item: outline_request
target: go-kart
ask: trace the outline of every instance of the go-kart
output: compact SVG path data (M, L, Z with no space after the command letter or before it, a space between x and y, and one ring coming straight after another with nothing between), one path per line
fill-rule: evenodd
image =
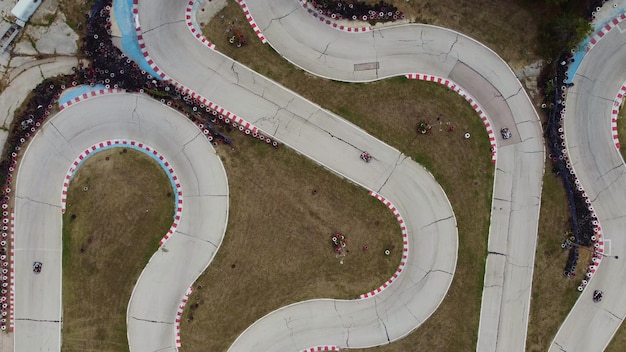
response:
M43 266L41 262L34 262L33 265L33 271L35 274L39 274L41 271Z
M371 161L372 157L368 152L363 152L360 156L361 160L362 160L368 163Z
M599 290L595 290L593 294L593 301L596 303L600 302L602 300L603 292Z
M511 138L512 134L508 127L504 127L500 130L503 139L507 139Z

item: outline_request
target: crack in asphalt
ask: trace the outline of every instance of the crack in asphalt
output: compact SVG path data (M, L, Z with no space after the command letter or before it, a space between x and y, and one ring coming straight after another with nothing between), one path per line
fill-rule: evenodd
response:
M182 152L183 151L184 151L187 145L192 142L196 140L199 136L203 136L204 138L204 134L202 132L198 132L193 138L183 144Z
M30 321L35 322L54 323L59 323L62 321L58 320L54 320L40 319L22 318L15 318L16 321Z
M553 343L557 346L558 346L559 349L564 352L567 352L565 348L564 350L564 347L563 347L558 343L556 341Z
M170 22L166 22L162 23L155 27L147 30L142 30L142 34L144 35L152 31L160 28L167 25L180 23L186 21L183 19L179 20Z
M52 207L57 208L62 208L58 205L52 204L45 202L37 200L35 200L29 197L17 196L15 198L27 200L35 203L42 204Z
M134 316L131 317L131 318L138 321L161 324L174 325L174 323L172 322L160 321L145 319L138 318Z
M488 251L488 254L490 254L504 256L506 257L508 255L503 253L492 251Z
M599 96L592 94L590 90L586 88L584 88L585 92L586 92L585 96L588 96L602 100L608 101L609 102L614 103L615 98L607 98ZM580 96L580 93L579 94Z
M607 171L607 172L602 175L598 177L597 181L613 171L614 170L620 168L620 172L614 180L613 180L607 185L600 190L592 200L591 198L591 202L595 202L596 200L600 195L602 193L610 189L612 185L622 178L623 174L624 176L624 171L622 167L625 164L621 163L620 164Z
M423 36L424 32L422 29L420 32L420 39L421 43L417 45L419 46L417 47L424 48L424 46L432 42L432 40L427 41L423 39Z
M210 244L216 248L218 248L218 246L216 244L209 240L200 238L200 237L183 232L177 230L176 233L196 239L200 241L205 242Z
M624 320L618 316L607 309L603 308L604 312L605 311L615 318L620 321Z
M226 194L199 194L195 195L185 195L185 198L192 198L209 197L228 197L228 195Z
M231 67L231 69L234 74L236 78L236 84L239 85L239 74L235 69L236 61L233 61Z
M448 220L454 218L454 215L450 215L450 216L436 220L428 224L421 227L420 230L428 227L437 223Z
M399 154L397 158L393 168L381 186L377 191L379 193L380 193L395 171L398 165L400 165L400 164L409 157L402 154ZM403 158L401 161L400 158Z
M448 51L444 53L443 51L440 55L440 56L442 55L447 59L449 54L450 54L454 47L457 43L459 39L459 34L456 34L454 42L450 45L450 47Z
M318 60L322 58L324 56L325 58L328 49L329 47L334 41L330 41L332 42L328 42L325 47L323 52L320 52L320 55L318 56ZM326 60L323 61L326 62Z
M382 325L385 330L386 338L387 336L387 341L390 342L390 339L387 327L385 323L381 317L380 316L378 309L378 300L374 300L374 306L376 314L378 320Z
M511 95L503 99L506 101L511 98L518 95L522 90L522 87L520 86L517 91L518 92L514 93Z
M262 32L264 32L269 29L274 21L278 21L279 22L283 19L297 11L299 9L296 7L288 13L282 16L274 18L271 19L267 27L262 30Z
M524 269L528 269L532 270L534 268L531 266L516 264L510 261L510 257L507 256L506 259L506 263L510 265L515 267Z
M70 141L66 138L54 124L54 121L51 121L50 124L67 143L71 145Z

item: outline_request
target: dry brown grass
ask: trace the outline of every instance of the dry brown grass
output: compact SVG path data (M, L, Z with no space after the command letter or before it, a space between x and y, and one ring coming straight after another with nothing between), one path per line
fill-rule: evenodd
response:
M189 320L182 327L185 350L224 351L246 327L265 314L286 304L312 298L330 297L351 299L364 292L374 289L391 276L398 266L401 250L401 238L398 224L391 212L380 202L367 194L365 190L337 177L321 167L285 147L277 151L264 143L235 133L236 150L224 147L218 149L228 173L230 192L230 207L227 233L215 259L195 285L196 289L184 317ZM342 265L333 252L329 237L336 232L342 233L348 239L347 254ZM393 254L387 257L382 252L390 247ZM368 245L369 249L363 252L363 245Z
M126 335L126 309L134 285L149 258L158 247L158 243L172 223L174 211L172 189L168 178L160 166L151 157L130 149L125 154L120 147L98 153L86 160L70 184L68 195L68 207L63 219L63 351L119 351L128 350Z

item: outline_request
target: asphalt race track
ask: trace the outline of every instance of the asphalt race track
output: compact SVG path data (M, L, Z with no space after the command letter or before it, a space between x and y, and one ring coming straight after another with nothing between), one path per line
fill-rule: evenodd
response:
M456 228L453 215L445 195L429 173L394 149L373 138L357 127L309 102L206 46L191 35L185 21L186 1L138 1L138 19L149 56L168 77L252 123L273 137L338 174L366 188L380 193L394 203L407 221L410 251L406 269L392 285L374 298L354 301L316 300L298 303L278 310L259 320L238 338L231 350L298 351L318 345L332 345L342 347L366 347L385 344L405 336L431 315L444 297L451 280L456 260ZM507 65L488 48L456 32L426 25L407 25L357 34L338 31L313 18L295 1L282 0L271 2L250 1L247 7L270 44L291 62L314 74L343 81L367 81L411 73L426 73L453 80L473 96L488 114L495 131L506 125L513 131L513 138L504 143L499 137L493 207L483 302L478 350L524 350L545 153L537 114L521 86ZM378 70L354 71L355 64L378 62ZM364 149L374 156L373 163L365 164L357 158ZM183 55L173 48L186 48Z
M626 278L624 274L626 270L626 239L623 232L626 227L626 182L624 161L614 144L611 127L611 113L615 106L616 95L626 80L626 37L623 33L623 23L603 37L583 59L573 81L575 85L568 92L566 102L565 130L568 153L574 169L589 198L601 224L606 240L611 240L611 256L603 259L598 269L553 340L550 351L603 351L626 316ZM593 304L592 293L597 289L605 292L602 301Z
M136 285L128 310L128 336L149 339L154 349L176 350L174 323L177 307L186 290L204 270L214 256L225 232L228 210L228 187L224 169L213 148L198 128L183 115L146 96L134 94L110 94L89 99L64 110L45 123L29 144L21 160L15 194L15 230L17 234L15 242L16 291L15 310L15 351L59 351L61 343L62 308L61 297L61 239L62 235L61 190L66 174L77 156L93 144L109 140L135 140L146 144L159 151L170 163L181 182L185 208L176 232L149 261ZM155 324L169 327L157 335L148 337L146 332ZM41 274L33 274L33 261L43 262Z
M260 319L239 336L230 351L300 351L316 346L369 347L390 343L406 336L426 321L444 299L454 274L458 247L456 218L445 194L429 172L396 149L376 139L354 125L207 47L190 33L186 23L187 0L143 0L138 2L136 23L141 26L145 48L160 71L198 96L207 98L257 126L262 131L333 172L389 199L405 219L409 249L404 270L389 287L372 297L356 300L311 300L284 307ZM228 185L222 164L203 134L185 117L146 96L131 94L110 94L75 104L48 121L30 142L20 163L15 194L15 294L15 351L60 350L62 318L61 299L61 188L66 174L76 156L94 143L116 139L132 139L152 146L168 159L181 181L185 208L176 233L154 254L137 283L127 309L128 338L131 351L177 351L175 321L177 308L187 289L209 264L223 239L228 213ZM487 47L459 33L433 26L413 24L386 28L364 33L347 33L332 28L313 17L295 0L252 1L247 4L253 17L270 44L290 62L318 76L342 81L363 82L414 73L431 74L454 82L470 94L487 115L496 135L497 155L487 261L477 351L523 351L525 345L545 153L538 116L521 85L505 62ZM510 140L501 140L499 129L506 126L514 133ZM31 271L34 260L44 262L43 273L36 275ZM367 150L374 158L366 164L358 156ZM374 63L377 69L361 71L355 67Z

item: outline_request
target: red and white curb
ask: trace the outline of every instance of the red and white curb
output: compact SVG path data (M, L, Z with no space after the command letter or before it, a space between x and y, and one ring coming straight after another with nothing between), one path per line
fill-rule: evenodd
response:
M9 296L10 294L9 303L9 331L14 331L14 313L15 291L15 278L14 261L14 257L13 253L15 232L14 231L14 223L15 215L13 210L11 211L10 232L9 248L10 264L10 285Z
M306 349L301 351L302 352L309 352L328 351L336 351L340 352L342 351L339 347L330 345L326 345L322 346L317 346Z
M333 14L330 19L324 15L314 7L308 5L308 1L304 0L298 0L302 7L306 9L308 13L312 15L313 17L318 18L320 22L323 22L331 27L342 31L356 33L368 32L373 30L372 26L355 27L340 25L334 21Z
M185 18L187 26L190 31L195 38L210 49L215 50L216 46L205 38L201 31L201 29L196 26L194 22L194 16L193 11L194 5L196 1L189 1L187 5Z
M187 290L180 303L177 310L175 324L176 344L176 348L179 349L182 347L180 333L180 324L186 303L188 302L189 297L193 291L193 287L189 287Z
M624 98L624 95L626 95L626 81L620 89L616 96L611 114L611 125L612 135L616 148L619 150L621 146L619 140L617 124L618 117L620 108Z
M402 235L403 241L403 247L402 258L399 266L395 272L390 279L389 279L378 288L368 293L362 294L357 298L361 299L370 298L385 290L388 287L397 279L404 269L407 261L409 252L408 241L408 235L404 221L401 215L393 204L378 193L373 191L369 191L369 194L374 197L381 201L392 211L398 222L401 228Z
M81 101L89 98L101 95L113 93L122 93L126 91L118 88L119 89L103 89L91 91L87 93L83 93L83 94L65 102L58 107L61 111L68 107Z
M497 150L495 133L494 132L488 117L481 106L480 106L476 100L463 89L451 80L431 75L411 73L405 76L409 79L414 79L428 81L442 84L462 96L465 100L469 102L472 107L478 114L485 125L489 138L491 147L492 161L495 162Z
M626 19L626 15L624 13L610 21L599 30L595 34L590 40L587 46L587 52L589 52L606 34L614 28L620 23Z
M8 241L8 253L1 255L0 260L3 282L1 286L2 293L0 296L0 302L2 306L0 321L0 331L14 330L14 311L15 293L14 284L15 280L14 263L14 240L15 236L14 227L15 218L13 208L9 213L9 198L12 188L12 178L17 169L18 161L18 154L25 143L33 137L38 129L42 125L43 121L37 121L19 140L12 153L4 187L6 199L1 201L2 215L2 232L1 245L6 246ZM43 115L44 121L48 117L52 108L54 103L52 101L45 109ZM53 100L55 102L59 99L60 93L58 91ZM54 84L49 89L55 89Z
M234 114L215 103L197 94L193 91L177 82L173 82L176 88L180 90L183 95L188 95L192 98L197 100L211 110L222 116L223 116L223 121L228 124L232 124L235 123L239 129L247 134L255 133L259 135L260 130L255 126L242 118ZM271 141L267 143L271 143Z
M251 15L248 9L247 5L244 0L237 0L237 1L240 5L241 6L248 21L252 28L263 44L267 43L267 41L263 34Z
M133 20L135 24L135 29L140 49L145 59L148 64L162 79L166 80L167 78L166 74L159 69L149 55L146 48L145 42L144 42L139 20L138 11L138 0L133 0L133 5L132 10L133 16Z
M258 128L251 123L225 109L224 108L200 95L176 81L167 76L164 72L160 70L154 61L150 57L144 42L139 22L138 9L138 0L133 0L133 14L136 26L135 28L137 37L140 44L140 48L149 65L155 72L159 72L160 77L165 80L169 80L180 92L183 95L188 95L192 98L195 99L212 111L215 115L219 114L219 118L224 120L227 123L236 124L236 126L242 132L253 135L258 135L259 139L269 144L278 143L262 134Z
M61 210L63 214L66 211L67 191L70 182L76 171L82 162L90 156L105 148L130 146L140 149L149 154L153 155L161 161L165 167L166 171L174 182L178 199L173 222L168 232L159 243L161 247L175 232L181 218L183 207L183 194L181 185L175 172L167 160L162 155L152 148L140 142L132 140L108 140L93 145L81 153L74 161L67 172L63 183L61 201Z

